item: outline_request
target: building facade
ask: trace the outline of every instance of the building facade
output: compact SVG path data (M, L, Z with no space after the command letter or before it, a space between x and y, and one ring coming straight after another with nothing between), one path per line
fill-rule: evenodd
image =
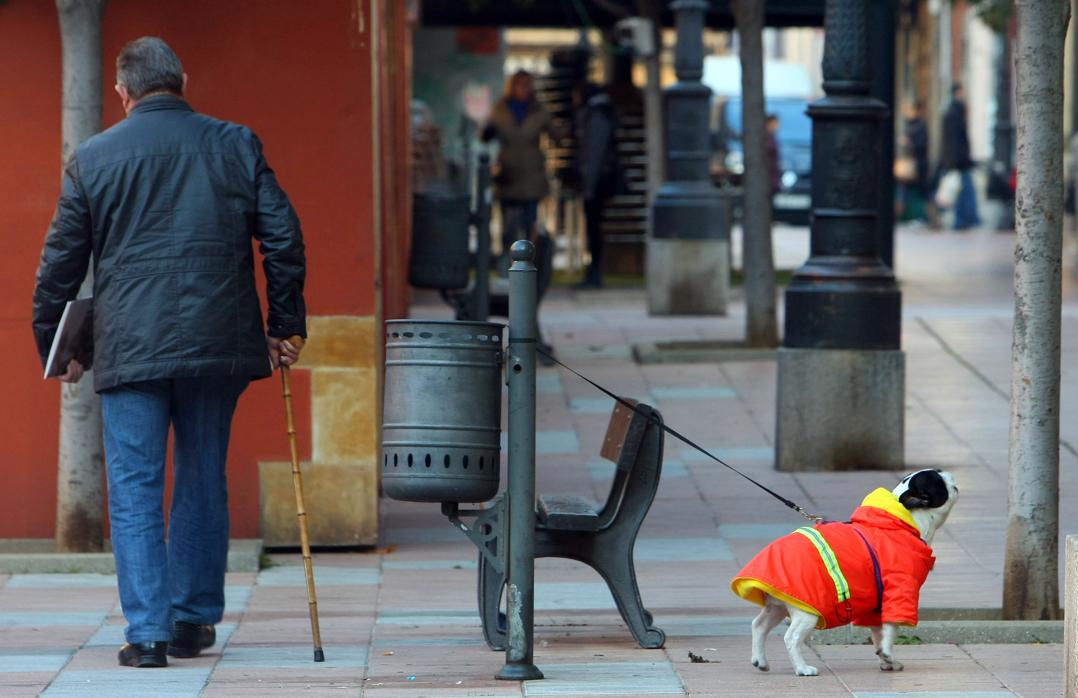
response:
M302 219L308 254L309 342L293 378L298 427L314 544L364 545L377 543L378 439L381 392L382 320L406 314L410 196L407 172L411 17L406 3L389 0L234 0L226 3L213 0L109 0L104 21L104 127L124 118L113 88L113 60L124 43L141 35L160 35L176 49L189 76L188 99L195 110L250 126L264 142L265 153ZM52 538L54 530L60 388L55 382L43 382L30 329L31 297L38 257L60 186L61 40L54 3L42 0L8 0L0 5L0 78L0 130L7 149L0 170L0 215L9 245L0 262L0 340L8 349L7 402L0 428L6 448L0 462L7 480L0 490L0 538ZM280 381L275 378L253 384L241 401L235 421L229 466L232 535L288 546L298 540Z

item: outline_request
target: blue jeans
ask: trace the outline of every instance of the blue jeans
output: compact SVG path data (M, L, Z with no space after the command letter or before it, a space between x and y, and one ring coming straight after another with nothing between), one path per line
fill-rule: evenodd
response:
M979 226L981 222L977 208L977 195L970 170L962 170L961 175L961 187L954 208L954 229L959 230Z
M209 377L156 380L122 385L101 393L108 478L109 514L121 605L128 624L124 634L129 643L169 641L174 620L216 625L222 618L229 534L225 467L232 418L238 399L250 381L247 377L215 376ZM163 510L166 454L170 424L174 435L173 460L174 485L167 546Z
M503 253L507 255L509 248L513 242L522 239L529 239L538 217L538 201L503 200L500 203L502 215L502 231Z

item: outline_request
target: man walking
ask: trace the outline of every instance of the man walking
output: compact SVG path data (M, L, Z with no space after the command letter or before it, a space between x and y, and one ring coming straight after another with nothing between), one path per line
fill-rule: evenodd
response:
M94 276L94 388L101 394L109 495L109 512L121 603L128 625L120 665L157 668L167 664L166 655L192 658L215 643L214 625L222 619L229 530L225 467L232 417L238 398L251 380L270 376L274 365L295 363L300 352L286 338L306 335L304 298L305 256L299 220L263 156L260 140L247 128L195 113L182 97L188 79L175 52L160 38L144 37L125 45L117 59L117 90L128 118L80 146L66 165L59 202L44 245L34 294L33 325L37 347L44 362L66 302L75 298L92 257ZM174 490L166 545L163 510L164 470L170 425L174 433ZM259 241L267 283L268 329L263 326L253 267L252 236ZM78 382L84 369L73 360L60 380Z
M585 82L574 91L575 125L578 153L577 159L585 219L585 230L590 261L582 282L574 288L581 290L602 287L604 241L601 226L603 210L610 198L618 194L623 187L623 171L618 157L616 135L618 120L608 94L594 83Z
M940 168L941 175L953 170L960 173L960 189L954 205L954 230L964 230L975 227L981 224L978 212L976 192L971 172L974 167L972 159L967 129L967 119L964 90L961 84L955 83L952 88L952 100L944 116L943 125L942 150Z

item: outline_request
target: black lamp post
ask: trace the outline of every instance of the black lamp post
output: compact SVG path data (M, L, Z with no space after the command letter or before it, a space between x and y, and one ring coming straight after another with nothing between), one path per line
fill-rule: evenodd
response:
M901 467L902 461L904 358L900 350L901 296L892 271L881 259L879 226L884 138L892 138L884 129L889 110L884 102L871 96L872 76L869 60L868 4L862 0L827 0L823 68L825 96L807 109L813 121L813 154L811 251L809 260L796 272L785 294L785 333L779 359L777 466L784 470L845 469L863 467Z
M883 159L881 133L888 110L883 102L870 96L871 78L868 60L866 5L862 0L828 0L827 5L825 49L823 63L825 97L809 106L808 112L813 121L813 160L811 258L795 273L786 292L785 347L810 348L895 349L899 348L901 298L893 273L880 259L877 232L881 178L879 167Z
M679 81L665 90L666 162L665 180L656 194L652 207L647 273L649 311L654 314L712 314L725 312L729 281L729 232L722 223L722 202L719 192L710 179L710 139L709 122L711 90L702 83L704 49L703 42L704 18L710 3L705 0L675 0L670 4L676 16L675 70Z

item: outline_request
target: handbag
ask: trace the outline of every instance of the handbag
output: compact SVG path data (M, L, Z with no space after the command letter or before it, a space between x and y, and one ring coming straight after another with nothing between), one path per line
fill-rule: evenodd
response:
M897 181L905 183L916 181L917 172L915 160L909 156L902 156L895 159L894 166L894 176Z

